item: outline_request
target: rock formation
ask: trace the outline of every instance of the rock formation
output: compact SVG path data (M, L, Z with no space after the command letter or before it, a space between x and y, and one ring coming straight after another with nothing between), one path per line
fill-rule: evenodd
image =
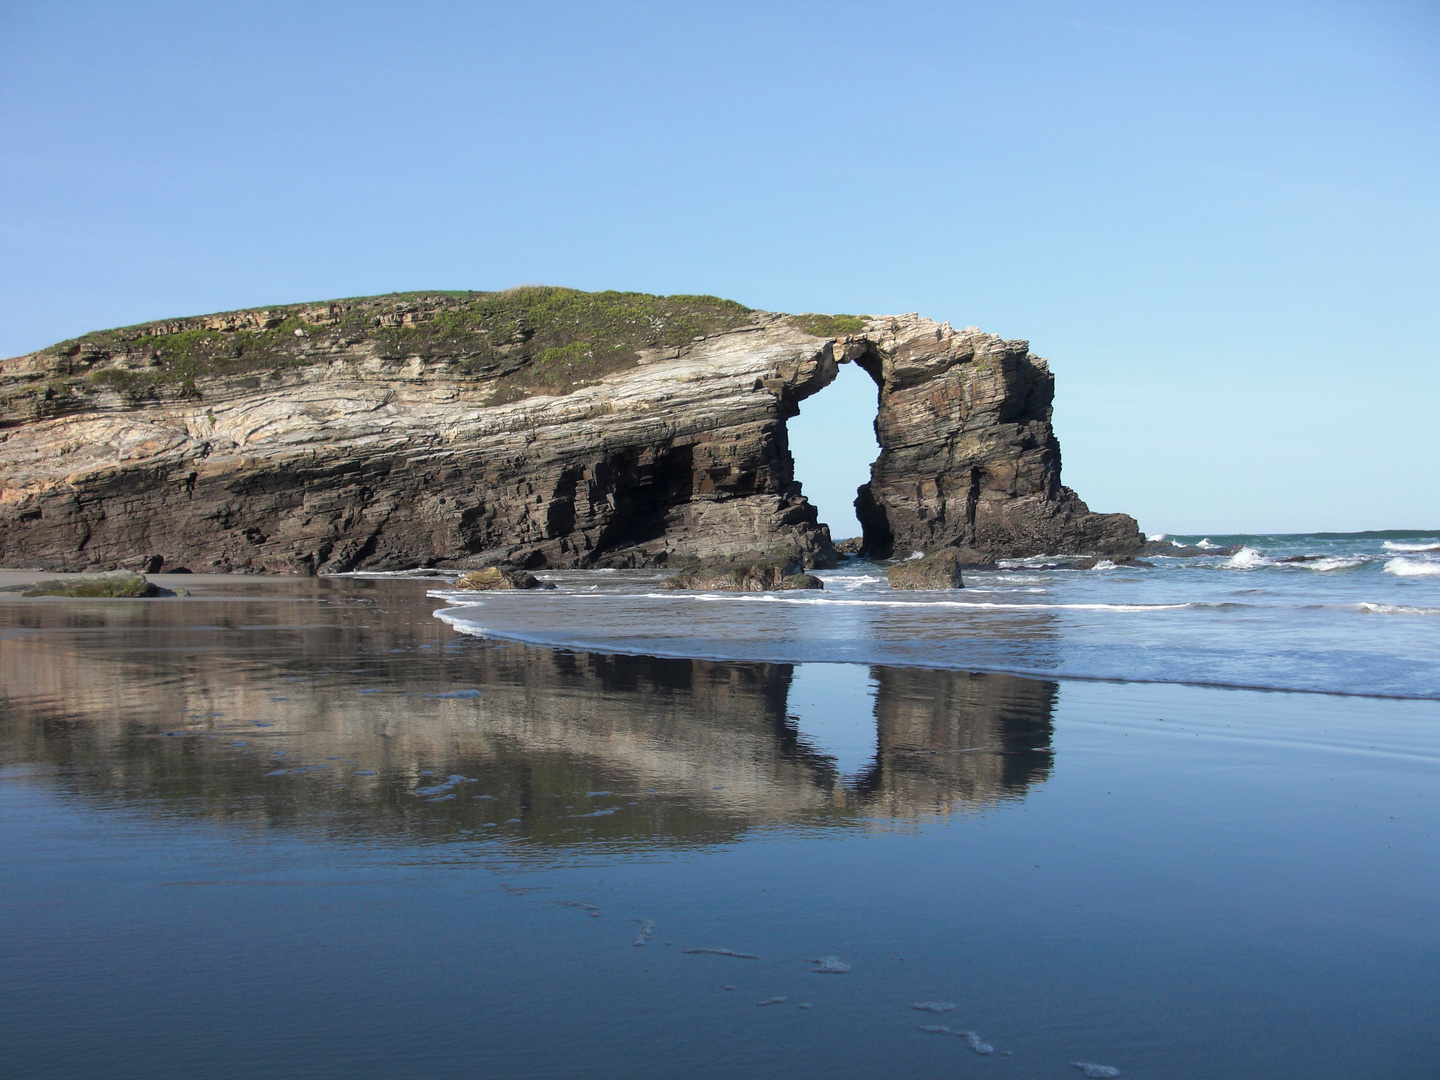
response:
M888 585L891 589L914 590L957 589L963 587L963 580L960 555L954 548L947 548L918 559L910 559L890 565L887 574Z
M972 327L959 331L913 315L868 320L865 332L836 344L841 359L853 361L870 373L881 389L876 431L882 451L855 503L864 533L866 554L882 557L953 546L967 563L985 563L997 558L1056 553L1134 554L1145 542L1134 519L1125 514L1097 514L1060 482L1060 447L1050 424L1055 380L1045 360L1029 353L1028 342L1004 340Z
M1093 514L1059 481L1059 449L1049 425L1053 378L1025 345L911 316L780 316L708 297L668 297L536 288L499 293L409 294L182 319L87 335L0 365L0 564L66 570L114 567L301 573L434 566L468 568L504 563L525 567L686 566L699 560L797 556L810 568L835 558L829 534L795 481L785 425L802 401L834 380L838 363L856 362L878 381L881 454L858 501L868 554L953 547L968 561L1038 552L1128 554L1143 541L1131 517Z

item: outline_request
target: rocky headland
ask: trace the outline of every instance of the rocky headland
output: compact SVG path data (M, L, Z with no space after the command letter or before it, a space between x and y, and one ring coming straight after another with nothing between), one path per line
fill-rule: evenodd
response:
M413 568L694 566L707 559L738 565L783 557L807 569L833 563L835 546L795 479L785 423L848 362L862 367L877 383L880 454L857 498L865 555L953 550L962 564L1043 553L1123 556L1139 552L1144 537L1126 514L1095 514L1060 481L1060 452L1050 424L1054 377L1027 344L917 316L788 316L710 298L527 288L498 293L403 294L176 319L86 335L0 364L0 564L57 570L176 569L304 574Z

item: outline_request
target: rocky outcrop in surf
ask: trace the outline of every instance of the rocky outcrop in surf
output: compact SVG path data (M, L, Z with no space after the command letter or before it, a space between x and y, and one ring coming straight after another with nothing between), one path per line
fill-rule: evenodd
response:
M829 533L800 491L787 441L786 421L848 361L862 366L878 383L881 454L859 499L867 554L953 548L968 561L1046 552L1126 555L1143 542L1133 518L1093 513L1059 481L1059 449L1049 423L1053 378L1026 345L918 317L793 316L757 311L711 297L667 297L538 288L495 293L406 294L179 319L87 335L0 365L0 564L63 570L115 567L298 573L407 568L691 566L701 561L794 557L810 569L836 558Z

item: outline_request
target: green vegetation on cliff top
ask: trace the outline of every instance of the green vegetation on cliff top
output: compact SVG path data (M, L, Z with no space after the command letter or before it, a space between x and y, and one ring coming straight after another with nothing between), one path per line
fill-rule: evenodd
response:
M841 337L861 333L869 320L863 316L847 314L836 314L832 315L812 313L787 316L787 322L794 327L817 337Z
M490 403L515 401L538 393L562 394L634 365L644 350L676 349L698 338L745 325L754 318L750 309L736 302L705 295L658 296L632 292L587 292L559 287L529 286L497 292L417 292L251 309L199 317L159 321L87 334L40 351L49 369L44 376L0 392L0 420L12 423L86 408L94 391L112 388L134 401L203 397L206 381L225 380L253 387L284 378L287 371L353 356L357 345L370 358L397 363L418 361L459 377L483 379L490 386ZM818 336L841 336L862 331L866 320L858 316L808 314L788 317L789 325Z

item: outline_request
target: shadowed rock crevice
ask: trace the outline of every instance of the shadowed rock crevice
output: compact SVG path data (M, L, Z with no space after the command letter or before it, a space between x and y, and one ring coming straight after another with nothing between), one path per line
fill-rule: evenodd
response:
M876 432L882 449L856 504L869 554L956 547L968 561L1043 552L1127 555L1143 542L1132 518L1094 514L1060 482L1060 454L1049 421L1054 379L1025 344L907 316L781 316L709 298L532 292L384 297L158 323L95 335L0 364L0 563L60 570L100 569L162 559L167 568L293 573L513 564L526 568L668 566L793 554L811 568L834 559L831 537L796 482L785 422L848 361L866 370L879 386Z

